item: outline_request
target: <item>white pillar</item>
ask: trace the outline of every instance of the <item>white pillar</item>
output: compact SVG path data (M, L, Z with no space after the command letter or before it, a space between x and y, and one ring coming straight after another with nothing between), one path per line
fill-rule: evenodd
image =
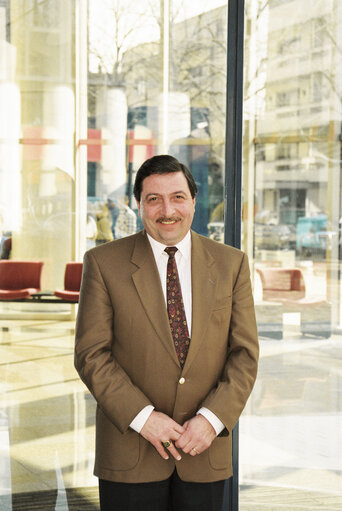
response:
M102 136L105 142L102 148L102 182L104 195L111 195L123 201L125 197L127 175L126 170L126 147L127 125L127 102L125 93L122 89L114 87L104 88L104 96L102 101L98 101L101 109L100 124L102 128Z
M21 148L19 144L19 140L21 136L20 125L21 114L20 103L20 93L18 87L14 82L16 54L14 46L4 41L0 41L0 217L0 228L13 231L18 229L21 224L21 191L20 178Z
M43 170L60 169L74 178L74 138L75 116L75 101L74 92L71 86L63 85L50 87L46 87L43 93L44 138L55 141L47 144L44 151L41 165Z
M20 94L18 88L14 83L4 82L0 82L0 211L2 218L2 228L12 231L18 230L21 224L21 179L20 175L21 149L19 143L20 135Z

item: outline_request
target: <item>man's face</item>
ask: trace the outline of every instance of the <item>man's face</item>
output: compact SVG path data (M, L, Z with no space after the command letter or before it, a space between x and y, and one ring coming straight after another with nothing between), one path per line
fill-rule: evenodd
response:
M175 245L183 239L191 227L195 209L195 198L192 198L188 184L182 171L164 174L155 174L148 177L143 180L140 202L137 202L140 217L147 233L156 240L165 245L170 246Z

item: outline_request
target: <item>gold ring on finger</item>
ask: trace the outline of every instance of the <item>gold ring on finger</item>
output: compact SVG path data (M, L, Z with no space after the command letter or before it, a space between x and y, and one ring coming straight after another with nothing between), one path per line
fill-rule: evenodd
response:
M166 442L162 442L162 444L165 448L169 448L171 446L171 442L169 441L164 441Z
M195 454L199 455L200 454L198 450L195 448L191 449L195 452Z

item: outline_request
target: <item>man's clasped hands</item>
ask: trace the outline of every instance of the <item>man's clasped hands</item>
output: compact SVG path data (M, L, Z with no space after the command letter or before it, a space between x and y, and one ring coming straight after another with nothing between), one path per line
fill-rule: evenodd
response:
M162 458L166 460L169 459L169 455L173 456L177 461L181 460L180 450L187 454L194 456L199 455L209 447L216 436L215 430L209 421L203 415L199 414L193 417L182 425L180 425L167 415L163 413L153 410L140 432L141 435L154 446Z

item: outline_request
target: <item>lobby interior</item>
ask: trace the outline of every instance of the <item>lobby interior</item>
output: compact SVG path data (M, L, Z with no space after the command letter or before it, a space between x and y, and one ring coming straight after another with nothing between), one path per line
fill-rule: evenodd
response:
M135 172L147 156L169 152L188 165L199 187L194 230L223 243L226 228L237 235L250 263L260 335L261 358L256 385L239 422L239 511L342 511L342 125L342 2L335 0L138 0L0 0L0 214L1 258L43 261L41 290L62 289L66 262L81 261L86 250L96 245L99 225L111 221L109 207L112 199L122 216L108 238L127 236L140 228L131 191ZM74 370L73 358L76 305L0 303L0 511L98 511L97 480L93 475L96 404ZM261 269L290 269L302 272L306 292L289 307L282 289L272 300L264 299ZM241 62L239 79L232 80L233 73L227 73L228 54ZM227 110L233 91L240 93L240 108ZM230 134L240 121L242 131L233 144ZM12 253L3 255L2 249L10 240Z

